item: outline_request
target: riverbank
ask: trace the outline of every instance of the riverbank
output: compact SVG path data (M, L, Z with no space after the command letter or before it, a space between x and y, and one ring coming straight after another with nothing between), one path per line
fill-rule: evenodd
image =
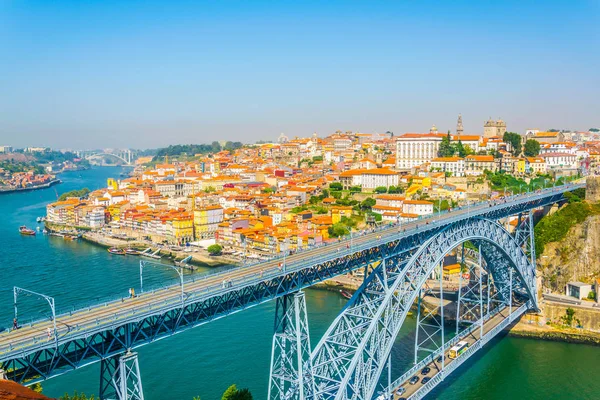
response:
M56 184L62 183L63 182L59 179L56 179L44 184L28 187L18 188L20 187L6 188L0 188L0 194L4 194L18 192L24 192L36 190L45 189L50 187Z
M530 319L529 315L525 314L514 326L508 328L508 336L520 338L524 338L560 342L594 345L595 346L600 346L600 333L571 328L566 328L543 324L542 326L536 321Z
M158 254L173 261L179 261L192 255L192 259L188 263L192 265L201 265L213 267L217 267L227 265L238 264L237 260L224 256L212 256L206 250L194 247L194 251L190 252L182 251L177 251L172 249L161 247ZM120 248L130 248L142 251L149 247L158 251L158 246L149 243L135 240L126 240L107 236L92 232L87 232L82 235L83 240L107 248L115 247Z

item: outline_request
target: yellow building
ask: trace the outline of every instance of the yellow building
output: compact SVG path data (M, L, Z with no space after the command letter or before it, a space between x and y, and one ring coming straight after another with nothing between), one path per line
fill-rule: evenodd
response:
M193 241L193 217L189 214L182 214L170 220L172 227L172 238L175 243L180 244L184 244Z
M523 175L521 174L525 174L526 165L526 161L524 158L520 158L517 162L517 173Z
M217 229L219 224L223 221L223 207L216 205L212 206L208 206L199 208L194 210L193 221L195 233L194 232L195 240L213 238Z
M443 267L443 274L449 276L458 274L461 272L461 268L460 264L450 264L452 265L447 265Z
M333 224L337 223L341 221L343 217L351 218L353 210L352 207L348 206L333 206L331 209L331 216L332 222Z
M107 186L108 188L112 188L114 190L118 190L118 181L113 178L108 178L107 181Z

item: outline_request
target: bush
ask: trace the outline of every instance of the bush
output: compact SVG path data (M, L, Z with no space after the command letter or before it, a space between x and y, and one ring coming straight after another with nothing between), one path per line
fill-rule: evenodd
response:
M329 186L330 189L333 190L339 191L343 189L343 187L341 183L339 182L331 182Z
M374 191L379 194L385 193L387 192L387 188L383 186L379 186L381 187L376 187Z
M590 215L599 213L598 207L591 207L588 203L580 202L572 202L562 209L551 215L548 215L541 219L534 229L536 254L541 255L547 243L560 241L565 238L571 227L582 222Z
M362 191L362 190L361 186L354 186L350 187L349 191L352 193L358 193Z
M217 255L221 254L223 248L221 245L217 244L213 244L208 247L207 250L211 255Z

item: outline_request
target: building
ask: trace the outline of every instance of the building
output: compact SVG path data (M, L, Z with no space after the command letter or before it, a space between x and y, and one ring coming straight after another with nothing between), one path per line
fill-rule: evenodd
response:
M195 240L214 238L215 233L220 223L223 222L223 207L216 205L212 206L202 207L194 210L194 218Z
M428 201L420 200L405 200L403 203L403 207L402 209L403 213L407 214L424 215L429 215L433 213L433 203Z
M457 122L456 133L457 136L459 136L463 135L464 131L462 119L462 115L460 114L459 114Z
M547 169L570 168L575 168L577 165L577 156L573 154L567 153L561 153L558 152L554 153L546 153L538 157L544 159L547 167Z
M417 133L407 133L398 137L396 143L396 168L406 170L429 162L438 156L438 150L444 134L432 133L425 134Z
M592 285L590 284L579 282L568 282L565 289L566 291L566 295L569 296L574 297L580 300L588 297L589 293L592 292Z
M13 151L13 147L11 146L0 146L0 153L12 153Z
M533 132L526 135L526 139L533 139L541 143L551 143L564 142L565 140L564 134L560 132L538 132L533 133Z
M492 120L490 116L490 119L484 123L484 138L502 137L506 131L506 123L500 119L496 121Z
M362 190L371 191L378 187L384 187L388 188L391 186L397 186L399 183L399 176L397 172L384 168L377 168L373 169L359 169L346 171L340 174L340 182L345 190L349 189L353 186L360 186Z
M432 159L431 164L431 168L434 170L439 171L450 174L450 176L457 177L463 177L465 172L465 163L463 158L459 157L440 157Z
M469 155L465 157L465 175L470 176L478 176L483 174L487 170L493 172L496 170L496 163L493 156L489 155Z

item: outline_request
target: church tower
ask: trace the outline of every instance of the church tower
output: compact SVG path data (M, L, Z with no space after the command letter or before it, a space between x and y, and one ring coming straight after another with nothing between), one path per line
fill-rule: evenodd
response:
M462 136L464 132L463 124L462 120L462 116L463 115L459 114L457 124L456 130L456 134L459 136Z

